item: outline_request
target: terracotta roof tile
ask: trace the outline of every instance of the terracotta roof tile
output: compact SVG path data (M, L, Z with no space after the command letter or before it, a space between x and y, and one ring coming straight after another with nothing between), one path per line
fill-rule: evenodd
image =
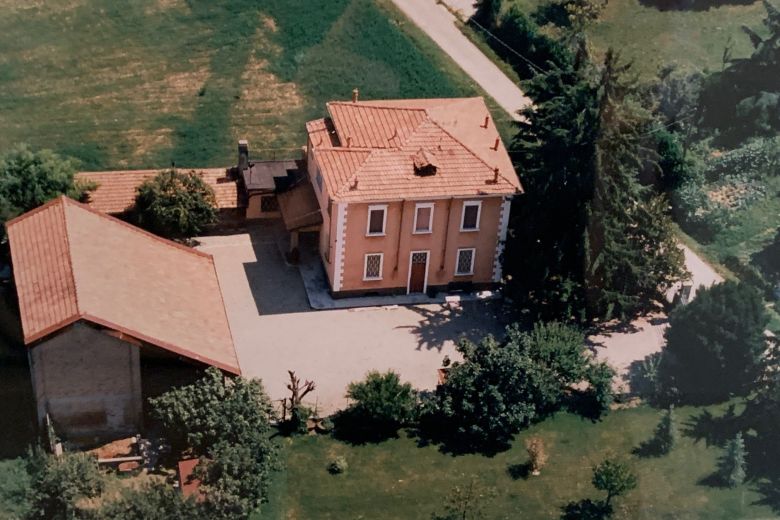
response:
M88 204L99 211L111 214L120 214L133 208L137 188L146 180L158 174L161 170L126 170L119 171L79 172L76 178L96 182L99 186L89 196ZM192 169L200 174L205 181L214 189L218 207L222 209L228 209L241 207L236 182L226 178L226 168L213 168L211 169ZM190 169L180 169L184 171L190 171Z
M29 344L54 332L66 324L82 319L122 332L141 340L184 356L236 373L240 373L213 260L209 255L163 239L65 197L60 197L7 223L25 342Z
M523 190L483 98L456 98L451 99L389 100L350 102L332 102L327 105L341 146L319 144L313 140L314 151L330 194L335 201L363 201L454 196L509 195ZM422 153L436 160L436 174L427 176L414 175L414 158ZM310 132L318 132L325 120L318 120L306 125Z

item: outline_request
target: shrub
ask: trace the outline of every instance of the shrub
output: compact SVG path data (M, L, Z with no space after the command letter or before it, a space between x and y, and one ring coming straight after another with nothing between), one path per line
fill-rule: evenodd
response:
M525 445L529 458L529 463L532 475L539 475L541 470L547 462L548 456L543 439L535 436L527 439L526 438Z
M478 450L485 449L494 450L503 448L520 428L558 409L566 397L570 387L585 380L595 372L610 377L601 379L611 381L611 370L597 367L586 353L583 333L575 327L554 322L536 325L531 331L522 331L516 325L507 328L507 340L501 344L489 336L477 344L465 340L457 347L465 360L453 364L444 383L437 388L435 399L432 406L436 420L425 420L442 428L461 449ZM604 400L609 392L604 390L604 384L597 382L599 394Z
M677 394L683 401L693 403L710 403L725 400L731 395L745 395L762 372L766 345L763 333L769 319L760 296L755 290L744 284L729 281L707 288L700 288L694 300L686 305L675 309L670 315L670 325L665 334L667 342L660 368L660 380L667 392Z
M727 208L715 202L708 197L704 185L700 179L692 179L679 186L673 193L671 199L674 218L684 231L703 243L709 243L713 241L714 237L730 224L733 217Z
M104 479L98 468L97 460L90 455L83 453L66 453L59 457L47 455L37 450L28 457L28 471L32 477L31 494L31 506L27 515L28 520L70 520L77 517L78 503L81 499L98 497L104 490Z
M628 467L614 459L606 459L598 465L593 468L593 472L592 483L596 489L607 492L605 504L610 505L612 498L623 495L636 487L637 483L636 476L630 471Z
M740 147L723 153L707 161L703 170L705 178L709 181L718 181L725 177L744 176L749 179L757 179L780 174L780 137L770 139L755 139Z
M417 406L417 395L410 383L401 383L400 376L392 371L382 374L373 370L366 377L364 381L351 383L347 390L347 397L352 401L344 414L349 418L350 427L357 431L353 432L375 440L395 436L399 428L410 423L414 419Z
M99 512L98 519L104 520L207 520L206 516L201 512L195 500L182 497L181 493L168 485L156 482L147 484L137 489L126 489L119 498L102 507Z
M229 377L212 367L205 371L204 377L192 384L173 389L158 397L149 400L152 417L159 421L164 435L176 451L180 452L190 448L198 455L206 455L209 449L220 442L238 444L267 439L271 433L270 421L274 418L272 405L259 380L248 380L241 377Z
M675 133L662 129L656 133L657 143L657 152L659 157L658 164L661 171L661 178L660 182L662 187L665 191L673 191L690 180L691 174L690 170L692 166L686 160L684 150L679 136Z
M156 177L146 181L138 187L135 202L135 217L137 224L147 230L167 238L187 238L197 235L217 220L217 206L213 189L194 171L183 173L173 169L160 172Z
M731 439L726 445L724 456L719 461L719 473L724 482L730 487L736 487L744 483L746 476L746 453L744 441L741 432L738 432L734 439Z
M195 476L201 480L201 489L205 497L203 508L206 518L213 519L223 518L227 519L246 518L267 500L267 494L272 472L277 469L276 460L276 448L268 437L256 436L239 444L220 442L209 449L208 457L202 459L195 470Z
M341 474L345 473L348 469L348 464L346 460L343 456L339 456L334 459L328 464L327 469L329 473L334 475Z

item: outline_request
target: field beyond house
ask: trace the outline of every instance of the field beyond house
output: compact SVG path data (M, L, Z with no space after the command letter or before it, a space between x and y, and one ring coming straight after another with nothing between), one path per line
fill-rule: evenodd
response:
M633 62L633 70L644 78L653 78L659 69L667 64L676 63L686 68L711 71L722 70L724 50L729 46L732 57L747 57L752 49L749 39L739 27L745 25L761 32L765 11L760 1L739 0L735 1L679 0L609 0L601 18L587 30L596 51L603 52L610 47L618 51L625 60ZM529 14L547 0L507 0L506 4L517 3ZM674 8L675 4L687 4L687 8Z
M0 2L0 152L18 141L79 157L85 169L181 166L222 166L234 163L234 145L239 138L248 138L253 158L296 157L305 143L304 121L323 115L326 100L350 98L353 87L359 87L363 98L470 96L481 94L460 69L386 0L234 0L220 3L203 0L141 0L129 3L106 0L51 0L30 2Z

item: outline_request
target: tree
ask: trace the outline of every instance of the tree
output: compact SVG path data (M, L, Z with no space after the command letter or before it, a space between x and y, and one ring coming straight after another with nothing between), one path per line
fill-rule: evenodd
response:
M410 423L414 419L417 406L417 393L409 383L401 383L400 376L391 370L383 374L373 371L368 373L364 381L350 383L347 390L347 397L352 401L345 412L354 428L358 428L363 436L376 440L382 439L396 435L399 428Z
M552 64L542 73L537 74L523 85L527 94L534 101L533 106L522 111L517 133L513 142L515 167L522 174L525 191L529 195L514 198L505 253L505 270L509 276L509 288L513 297L530 307L538 318L583 321L584 296L583 265L585 260L583 239L587 223L587 204L593 181L592 160L597 129L597 92L573 60L560 64Z
M681 401L700 404L718 402L726 399L731 395L744 395L749 392L763 371L767 344L763 334L769 319L760 296L753 288L741 283L729 281L707 288L700 288L693 302L676 309L670 314L669 327L665 334L667 343L659 369L659 380L666 393L676 394Z
M287 433L300 434L304 434L308 432L308 420L312 413L310 409L303 405L303 399L311 392L315 390L316 386L313 381L306 380L302 386L300 379L296 376L294 371L288 370L288 374L290 378L290 382L287 387L291 394L289 399L284 399L282 404L283 408L283 428ZM289 419L286 417L289 411Z
M586 352L583 333L575 327L558 323L537 324L531 331L523 331L517 326L508 327L506 341L499 343L491 335L476 344L464 340L458 347L465 360L453 364L444 383L437 388L434 407L438 420L434 422L451 434L458 444L467 449L499 449L507 444L515 433L528 424L558 409L572 386L587 380L596 364Z
M726 444L724 456L719 460L719 472L724 482L730 487L736 487L744 483L746 476L746 453L744 440L741 432L738 432L735 437Z
M645 135L652 127L652 118L641 106L636 83L626 79L629 68L620 64L614 52L608 52L603 67L595 68L584 51L564 66L553 66L526 83L526 89L535 104L525 111L513 146L519 151L515 166L522 172L527 196L520 198L514 205L505 257L506 271L511 278L510 290L540 316L581 321L619 316L626 318L652 308L663 300L667 288L684 275L683 254L676 244L666 202L638 183L639 174L654 163L654 152L647 147Z
M31 210L60 195L67 195L77 200L82 200L90 189L95 189L95 184L75 181L75 175L77 164L74 160L62 157L50 150L33 151L26 145L17 145L0 157L0 221L4 222L9 219Z
M452 363L445 382L436 389L436 410L439 420L435 421L444 431L449 433L460 447L467 450L499 449L507 444L518 430L537 417L536 403L547 400L546 395L557 395L557 389L544 378L533 362L516 348L498 343L491 335L476 344L463 339L458 348L465 361Z
M690 164L685 157L685 153L679 134L663 129L656 132L657 144L657 151L659 158L658 164L660 171L660 183L663 190L669 192L674 191L682 185L691 180Z
M206 500L202 506L206 518L231 520L247 518L267 500L268 488L273 472L277 469L276 460L276 449L267 436L262 438L255 436L239 444L234 444L222 441L210 448L207 457L202 458L195 470L195 476L201 480L201 488Z
M442 513L434 513L431 520L482 520L487 518L484 508L485 501L492 493L488 490L483 488L473 477L468 484L455 486L447 498Z
M189 238L198 234L217 220L217 208L215 195L213 189L194 171L185 173L172 169L161 172L153 178L147 180L138 187L135 202L135 218L138 225L154 233L169 238Z
M593 472L592 483L596 489L603 491L607 493L604 503L608 506L611 504L611 500L615 497L623 495L636 487L637 483L636 477L625 465L614 459L607 459L602 462L593 468Z
M628 79L629 65L620 64L618 55L608 49L599 82L599 131L595 142L594 169L594 185L588 209L588 224L586 240L585 280L588 288L586 293L588 314L593 317L610 318L614 316L627 317L652 308L653 303L664 301L666 291L672 284L685 276L683 251L678 247L665 200L656 196L639 183L638 176L653 155L640 134L650 128L652 120L647 110L641 107L637 99L638 88L635 80Z
M192 384L173 389L158 397L149 400L152 417L158 420L165 436L178 452L191 448L196 455L207 455L210 449L219 443L238 444L257 441L262 446L271 434L271 421L274 417L272 405L259 380L225 376L218 369L211 367L205 371L203 378ZM274 450L269 446L265 449L271 459Z
M46 454L39 450L28 455L28 472L32 475L31 498L31 506L26 517L31 520L72 520L80 517L79 499L98 497L104 490L104 479L100 472L95 458L85 453L66 453L58 457Z
M169 485L155 482L147 484L139 488L126 489L117 500L111 501L99 510L98 519L103 520L208 520L200 509L194 499L182 497L181 493Z
M660 453L665 454L669 453L679 440L679 430L674 412L674 407L670 406L667 410L656 428L655 435L655 439Z
M543 439L540 437L531 437L525 440L525 444L526 450L529 456L529 463L532 475L539 475L542 468L546 464L548 457Z
M473 16L474 20L485 28L490 29L494 27L497 21L501 8L502 0L476 0L476 10Z

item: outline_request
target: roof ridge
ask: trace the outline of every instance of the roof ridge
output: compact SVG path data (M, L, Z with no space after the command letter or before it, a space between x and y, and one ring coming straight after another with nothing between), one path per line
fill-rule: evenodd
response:
M422 107L403 107L391 106L375 104L361 104L360 102L342 101L331 101L326 103L326 108L329 106L334 104L339 105L367 108L390 110L401 110L418 111L427 112L427 109Z
M171 246L196 255L209 259L213 258L212 255L159 236L154 234L139 227L131 224L105 213L99 211L86 204L70 199L68 203L75 205L80 208L88 211L100 217L107 219L123 226L135 232L146 236L166 245Z
M67 212L65 207L71 199L64 195L62 195L56 199L62 202L58 205L62 213L62 217L64 226L64 234L66 245L66 251L67 259L71 280L73 284L76 309L78 315L81 316L83 312L80 305L79 296L79 288L76 282L75 270L73 265L73 261L70 236L69 229Z
M229 318L228 316L220 281L216 266L216 262L212 256L210 256L210 262L214 271L214 275L217 283L218 292L222 310L224 314L225 320L227 325L231 343L234 347L235 360L239 375L241 374L240 362L239 362L237 353L235 353L235 343Z

